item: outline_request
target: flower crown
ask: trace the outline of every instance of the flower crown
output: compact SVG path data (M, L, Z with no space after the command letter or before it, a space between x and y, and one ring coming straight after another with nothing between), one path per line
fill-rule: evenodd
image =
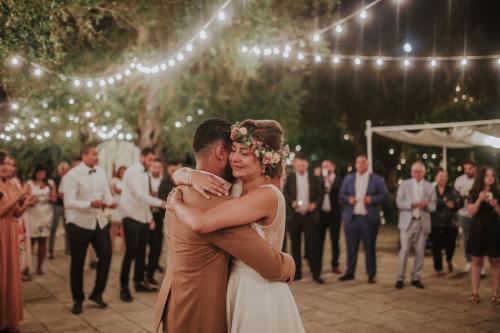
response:
M231 126L231 132L230 136L231 140L239 143L244 145L249 148L262 163L263 165L268 166L273 168L282 164L288 158L290 154L290 150L288 144L282 147L276 151L266 146L260 141L253 138L252 134L247 127L242 127L240 123L236 122L235 124Z

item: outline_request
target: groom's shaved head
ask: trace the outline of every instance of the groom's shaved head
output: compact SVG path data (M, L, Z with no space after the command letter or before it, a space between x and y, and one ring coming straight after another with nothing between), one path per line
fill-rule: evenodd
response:
M194 135L192 146L195 154L199 154L214 144L218 143L221 141L226 149L229 151L231 148L232 142L230 138L230 132L231 124L226 121L218 119L209 119L201 124L197 129Z

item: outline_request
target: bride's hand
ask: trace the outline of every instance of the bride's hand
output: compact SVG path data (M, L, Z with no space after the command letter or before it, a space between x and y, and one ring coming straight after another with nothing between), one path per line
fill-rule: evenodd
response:
M207 199L210 199L209 193L218 196L228 195L228 191L226 190L224 182L220 179L213 175L206 173L197 171L193 170L195 171L191 171L189 179L189 185L192 185L194 189Z
M166 210L175 213L175 206L180 202L182 202L182 191L177 188L174 188L170 193L167 199Z

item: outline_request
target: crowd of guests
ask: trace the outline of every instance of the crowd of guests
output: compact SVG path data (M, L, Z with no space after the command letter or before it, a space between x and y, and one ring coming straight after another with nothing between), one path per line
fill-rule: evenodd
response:
M15 160L6 151L0 151L0 274L0 330L16 331L22 316L21 281L32 279L31 253L36 252L36 274L44 274L43 266L45 258L55 259L54 247L58 225L64 223L64 250L71 256L70 271L70 285L74 303L71 311L76 314L82 313L84 265L87 259L96 270L95 286L88 298L102 308L107 306L102 297L107 282L112 255L117 237L123 237L124 254L120 274L120 299L125 302L133 302L129 284L131 267L134 262L133 285L136 292L154 292L158 284L154 273L165 271L160 262L164 237L163 227L167 197L174 186L171 175L183 165L174 161L166 167L152 149L142 149L138 162L127 167L119 166L110 182L104 170L98 166L98 152L95 145L84 146L79 157L70 164L61 161L54 176L43 166L35 166L30 180L23 182L17 176ZM451 186L446 170L438 169L431 182L426 180L426 166L418 160L411 166L411 178L400 183L396 196L399 218L398 226L400 233L399 269L395 288L404 288L407 261L412 249L415 257L410 281L412 286L425 289L421 279L425 252L430 239L436 276L443 276L443 251L446 259L446 268L449 273L454 271L453 260L459 227L463 231L466 263L464 270L471 275L471 303L479 303L479 285L485 256L489 258L492 289L490 302L499 305L500 265L500 196L495 171L491 168L477 169L474 163L468 162L463 165L464 172ZM331 243L331 271L341 275L339 281L355 280L359 244L363 243L368 284L377 282L377 238L382 215L381 204L389 195L383 177L370 172L367 156L359 155L355 161L355 172L342 179L336 174L336 165L327 159L313 172L305 155L297 153L283 190L288 206L287 231L290 243L284 242L283 251L290 249L296 265L295 281L302 280L302 260L305 256L314 281L323 285L322 266L327 229ZM346 242L346 268L341 271L339 238L343 224Z
M135 292L154 292L158 283L155 279L155 273L165 270L159 263L163 242L163 225L165 201L174 186L170 175L183 166L175 160L167 165L157 157L152 149L143 149L138 162L128 167L118 166L110 182L104 170L98 166L98 152L96 146L89 145L82 148L80 156L69 164L64 162L59 163L53 178L46 166L38 165L33 168L31 180L23 181L18 177L14 158L5 151L0 151L0 293L0 331L16 332L23 315L21 283L33 278L32 274L44 275L44 259L56 259L54 251L56 234L62 221L64 228L64 252L70 256L70 286L74 303L71 310L75 314L81 313L84 299L83 282L85 261L96 270L95 286L88 298L103 309L107 306L102 297L107 283L112 254L117 236L123 238L122 245L125 251L120 274L121 291L120 298L127 303L133 301L129 286L130 265L135 261L134 284ZM37 258L35 268L32 273L32 252Z

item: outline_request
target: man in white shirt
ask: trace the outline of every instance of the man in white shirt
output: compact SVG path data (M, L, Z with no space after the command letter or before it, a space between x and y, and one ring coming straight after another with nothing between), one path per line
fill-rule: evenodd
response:
M108 220L104 213L105 208L115 208L117 204L113 200L107 178L104 170L97 166L98 160L97 148L93 145L88 145L83 147L81 152L82 162L67 173L64 178L63 197L71 255L70 281L74 304L71 311L75 314L82 313L82 303L84 299L83 286L83 268L88 245L92 245L99 259L97 266L95 287L88 298L104 309L108 305L102 301L102 297L107 281L111 258L111 244Z
M339 199L339 194L342 183L342 179L335 174L336 167L334 163L328 160L323 161L321 170L325 193L320 213L319 228L319 237L320 263L322 263L325 238L327 229L329 229L331 245L332 257L331 265L332 271L336 274L340 274L339 265L339 260L340 252L339 241L341 222L341 209Z
M473 185L475 179L476 173L476 164L470 161L463 164L463 168L464 174L458 177L455 181L454 185L455 189L459 192L463 200L464 204L462 208L458 212L458 221L459 225L462 229L464 237L464 250L466 249L466 245L468 241L470 232L470 226L472 218L468 211L467 206L467 201L469 196L469 192ZM466 262L464 272L470 272L471 266L471 256L465 252L465 256Z
M322 185L321 179L308 171L308 162L304 154L296 153L294 161L294 173L287 177L287 182L284 188L284 193L287 204L295 211L292 217L287 223L287 229L291 238L292 255L294 259L296 267L295 280L300 280L302 277L301 264L302 260L301 247L302 232L304 232L305 238L305 250L313 279L317 283L324 284L324 280L321 277L320 251L319 244L319 209L322 205L324 192Z
M166 203L160 199L155 197L150 194L150 189L148 171L152 163L156 157L152 149L146 148L141 151L140 161L130 166L126 171L123 177L123 188L121 196L121 205L124 215L122 222L126 249L121 268L120 279L121 286L120 297L122 301L129 302L133 301L128 285L131 264L135 259L134 272L134 278L135 288L137 292L153 292L157 289L149 286L145 281L145 254L149 236L149 230L155 227L151 209L153 207L165 207Z
M149 239L149 251L147 273L147 283L153 285L158 285L158 282L154 278L154 274L159 267L159 260L161 255L163 239L164 239L163 230L165 213L165 209L158 207L152 207L151 210L155 224L154 229L150 230ZM162 198L159 194L160 185L162 184L165 178L163 161L158 158L152 162L149 173L150 185L150 194L155 197L165 200L168 198L166 197Z
M403 289L407 260L412 247L415 253L415 258L413 270L411 276L411 284L418 289L425 289L420 279L424 261L425 250L427 238L431 231L431 218L430 214L435 211L437 198L434 186L429 182L424 179L426 171L425 165L422 162L418 161L411 166L411 176L413 177L402 182L398 189L396 203L399 210L399 221L398 225L400 232L400 241L401 247L399 255L399 271L396 284L397 289Z

